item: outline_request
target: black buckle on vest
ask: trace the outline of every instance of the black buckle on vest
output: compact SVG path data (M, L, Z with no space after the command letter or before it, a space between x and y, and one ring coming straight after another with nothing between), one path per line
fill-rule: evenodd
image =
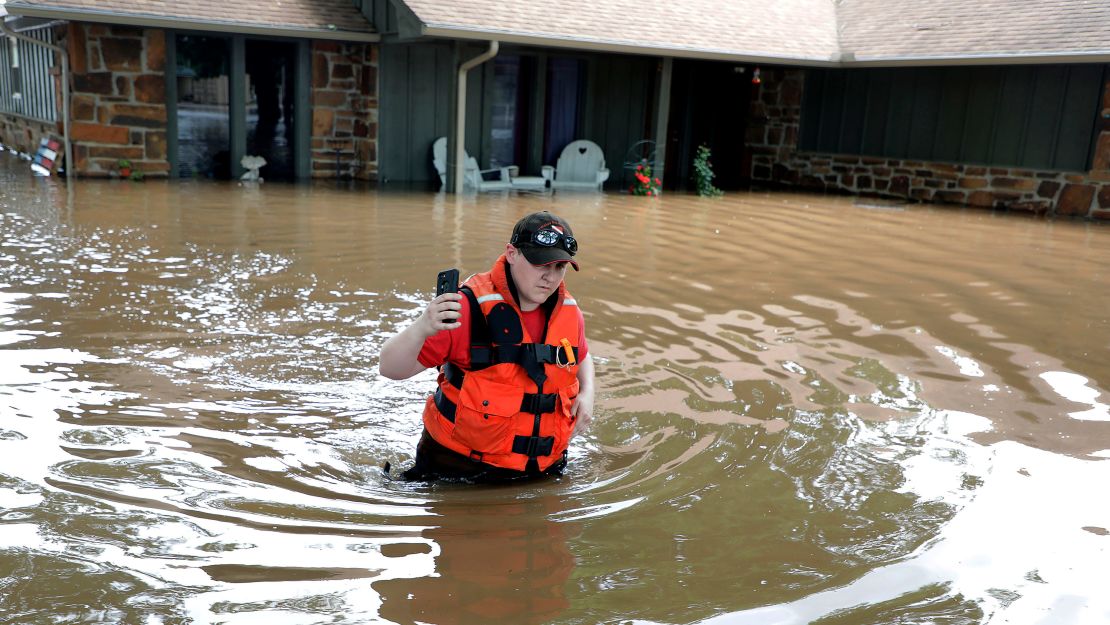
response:
M522 436L518 435L514 437L512 448L512 452L530 457L547 456L551 454L554 446L555 437Z
M541 394L525 393L522 398L521 407L521 411L534 414L542 414L553 413L555 410L557 394Z
M518 346L520 351L515 360L522 365L529 363L543 363L542 354L544 347L549 347L544 344L536 343L523 343Z
M472 370L485 368L497 363L492 347L487 345L471 345L470 352L470 367Z
M532 344L502 344L500 345L493 345L489 350L489 364L496 364L509 363L522 364L526 361L526 347ZM478 348L480 358L482 355L483 348ZM474 348L472 348L472 359L474 356Z

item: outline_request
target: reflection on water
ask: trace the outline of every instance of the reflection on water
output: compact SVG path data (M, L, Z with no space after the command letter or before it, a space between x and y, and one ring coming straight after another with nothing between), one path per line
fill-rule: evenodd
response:
M721 200L578 195L463 198L318 187L82 182L71 190L28 177L4 156L0 166L0 622L269 623L587 623L625 621L652 623L1090 623L1110 619L1110 605L1100 587L1110 541L1110 504L1102 495L1110 454L1105 268L1110 256L1104 227L917 206L895 211L853 206L848 199L735 193ZM377 377L376 356L383 340L416 317L438 270L453 265L468 273L487 269L518 215L548 207L570 219L581 241L583 271L568 278L585 311L600 384L595 426L572 446L569 473L559 480L506 487L427 486L392 482L378 467L411 461L432 372L399 383Z

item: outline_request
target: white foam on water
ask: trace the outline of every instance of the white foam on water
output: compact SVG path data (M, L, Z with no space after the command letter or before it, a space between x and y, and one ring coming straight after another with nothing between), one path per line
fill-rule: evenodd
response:
M1049 371L1038 376L1047 382L1055 392L1066 399L1074 402L1091 406L1089 410L1078 411L1068 413L1073 419L1092 421L1110 421L1110 406L1096 400L1103 395L1102 391L1092 386L1090 381L1084 376L1073 373L1061 371Z

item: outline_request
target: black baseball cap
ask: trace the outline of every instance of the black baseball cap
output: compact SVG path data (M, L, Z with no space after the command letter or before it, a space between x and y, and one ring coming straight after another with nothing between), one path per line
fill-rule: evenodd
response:
M572 258L577 251L578 244L568 223L561 218L547 211L531 213L519 220L514 227L510 243L520 250L529 263L536 265L546 265L559 262L569 262L577 272L580 265ZM548 232L547 236L542 235L538 238L549 238L554 242L548 246L537 241L537 234L542 231Z

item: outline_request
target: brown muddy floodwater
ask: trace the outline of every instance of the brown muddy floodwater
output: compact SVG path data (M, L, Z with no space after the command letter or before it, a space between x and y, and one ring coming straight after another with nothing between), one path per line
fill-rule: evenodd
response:
M448 197L312 186L80 181L72 188L28 176L25 163L0 154L0 622L13 624L626 623L690 624L1099 623L1110 621L1110 499L1110 323L1110 229L1096 225L926 206L869 205L847 198L737 192L717 201L673 194L656 200L614 195ZM585 312L600 385L594 427L572 445L568 474L559 480L500 487L404 484L382 477L382 463L408 464L420 431L419 412L434 379L431 371L399 384L376 375L382 341L416 317L440 269L457 265L465 274L488 269L518 216L545 207L567 217L580 237L582 272L567 279Z

